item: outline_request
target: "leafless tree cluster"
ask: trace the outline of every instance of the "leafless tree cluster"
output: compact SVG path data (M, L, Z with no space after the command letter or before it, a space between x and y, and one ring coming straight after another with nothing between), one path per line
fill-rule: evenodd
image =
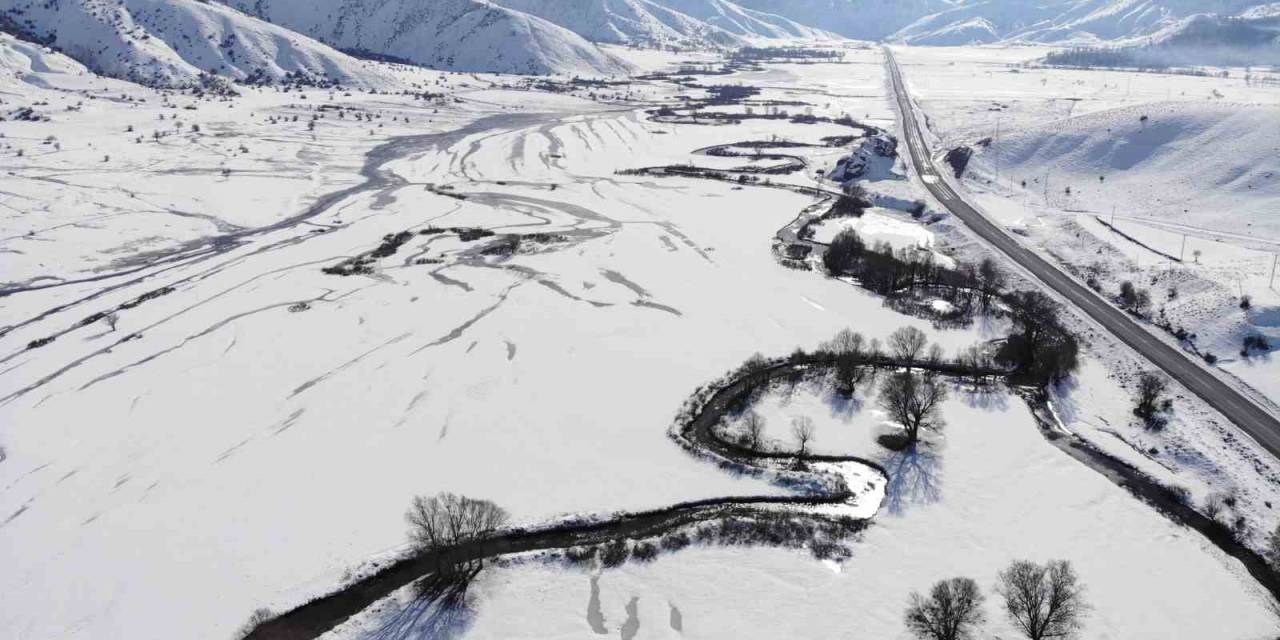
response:
M906 445L914 444L919 441L921 430L940 430L945 424L940 414L940 406L947 396L946 386L936 374L928 373L919 375L906 371L895 373L886 379L881 389L879 399L880 407L889 414L892 419L904 428Z
M956 360L957 364L967 369L971 372L969 376L975 385L980 385L989 382L989 375L982 372L993 371L996 367L994 356L990 349L985 344L975 344L966 348L959 353Z
M431 497L419 496L415 497L405 517L410 526L409 539L418 552L445 551L455 546L476 540L492 532L507 522L510 517L506 511L490 501L470 498L450 493L442 493ZM441 570L445 566L442 553Z
M927 597L913 591L906 614L906 625L916 636L928 640L965 640L970 639L985 620L985 615L982 608L985 599L975 581L964 577L957 577L935 583Z
M842 329L834 338L821 346L821 350L836 356L834 371L837 391L846 396L851 396L858 385L866 378L868 371L864 363L865 359L875 359L881 355L879 342L873 339L869 344L862 335L849 329Z
M996 357L996 362L1014 367L1023 375L1040 382L1060 382L1077 368L1079 347L1078 340L1058 319L1059 305L1045 293L1036 290L1026 291L1016 291L1002 296L1018 329L1006 339Z
M1021 634L1030 640L1065 640L1073 637L1082 627L1088 607L1084 599L1084 589L1070 562L1058 560L1041 565L1028 561L1017 561L999 574L996 589L1001 596L1008 619ZM927 596L913 591L905 616L906 626L915 636L924 640L965 640L976 637L979 629L986 619L983 607L985 600L976 582L970 578L957 577L935 583Z

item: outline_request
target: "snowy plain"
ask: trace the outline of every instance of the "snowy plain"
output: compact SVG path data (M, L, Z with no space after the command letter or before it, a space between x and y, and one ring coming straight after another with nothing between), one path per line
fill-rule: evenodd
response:
M822 126L750 120L730 127L650 123L637 105L505 88L505 78L403 70L405 87L446 92L446 100L358 92L250 90L226 103L157 92L91 77L59 60L12 70L3 77L5 109L34 103L49 121L1 123L6 178L0 349L0 592L24 594L0 603L0 626L21 638L227 637L258 607L286 608L334 588L350 570L404 548L403 511L413 495L450 491L495 500L523 524L721 496L783 493L781 488L733 476L681 452L664 434L688 393L758 352L773 356L815 346L846 326L881 339L899 326L918 326L951 353L987 337L982 327L942 330L884 307L878 298L842 281L780 267L769 252L775 233L813 201L797 193L686 179L620 176L617 170L689 162L695 149L776 135L809 142L831 133ZM1153 628L1171 637L1261 638L1275 625L1263 592L1229 559L1046 443L1016 397L967 401L959 396L944 409L951 426L940 452L941 491L930 500L890 503L839 568L784 551L701 548L600 576L602 607L612 625L636 596L641 637L668 637L673 605L691 636L810 636L853 627L860 637L902 637L900 612L908 592L961 572L989 587L996 570L1018 557L1072 559L1091 588L1090 637L1125 638ZM588 575L531 561L487 572L478 587L468 637L580 637L587 634ZM844 114L893 130L881 53L857 47L843 64L773 65L732 79L765 87L765 95L809 100L815 113ZM415 235L430 225L552 234L508 258L484 256L453 236ZM416 234L368 275L341 277L322 272L404 230ZM868 182L869 190L905 201L920 197L899 165ZM1124 390L1089 387L1106 410L1124 415ZM671 86L653 82L635 89L650 100L671 97ZM118 326L82 319L118 308ZM362 638L364 616L335 635ZM1249 486L1258 501L1275 490ZM660 54L637 52L651 66Z

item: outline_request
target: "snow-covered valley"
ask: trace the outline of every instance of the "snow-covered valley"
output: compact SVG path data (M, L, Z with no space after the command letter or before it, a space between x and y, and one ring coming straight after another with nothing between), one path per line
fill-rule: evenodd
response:
M346 32L284 0L242 9L307 33L308 59L353 64L344 85L235 86L236 95L148 88L99 76L67 57L5 35L0 42L0 172L0 566L0 634L17 638L231 638L257 608L284 613L410 556L403 515L414 496L450 492L493 501L511 513L510 529L599 520L693 501L804 494L780 462L773 477L682 449L677 423L692 394L751 359L815 350L844 328L881 341L905 326L920 329L947 359L1010 334L1008 316L982 312L971 322L942 322L891 304L850 277L825 276L818 258L786 253L810 238L821 248L844 229L950 269L991 255L921 189L900 157L871 143L902 136L881 49L801 31L838 57L763 60L724 69L720 52L672 53L590 44L562 57L564 39L524 66L587 57L615 81L444 72L352 58L338 50L365 49L381 13ZM415 587L402 588L333 629L325 638L830 637L910 638L901 613L911 593L954 575L972 576L989 596L987 633L1018 637L995 603L998 572L1015 560L1071 560L1088 589L1084 638L1264 638L1275 632L1274 599L1239 560L1064 451L1064 428L1200 505L1229 490L1245 546L1260 552L1278 519L1280 463L1193 397L1179 396L1176 414L1161 434L1134 425L1127 379L1138 361L1086 327L1081 367L1049 400L1059 425L1046 425L1014 384L977 388L956 376L940 412L949 425L920 449L895 453L875 438L898 428L877 397L885 371L846 398L813 381L775 385L753 401L773 450L790 450L796 417L814 420L813 452L871 462L845 474L847 501L808 509L867 519L839 555L801 548L701 543L616 567L568 566L562 548L508 555L485 564L458 608L418 610ZM1116 77L1055 70L1003 75L982 92L972 80L1027 53L1014 48L905 49L901 56L940 147L988 136L987 102L1009 103L1000 139L978 154L965 184L994 215L1057 255L1051 222L1023 222L1013 205L1082 225L1111 202L1136 208L1159 197L1198 214L1168 217L1168 226L1119 226L1158 244L1182 228L1272 229L1273 86L1233 86L1229 104L1202 105L1211 78L1177 78L1197 100L1156 99L1169 82L1138 74L1122 99L1109 100ZM1201 278L1214 282L1259 260L1257 244L1224 242L1203 246ZM1068 204L1030 197L1007 176L1038 176L1052 165L1055 183L1082 183ZM719 7L721 18L759 21L724 32L754 38L753 29L801 29L774 14ZM815 218L855 183L871 203L858 217ZM1274 399L1267 365L1223 362L1225 369ZM1134 127L1132 150L1098 149L1099 131ZM1096 96L1068 107L1033 93L1065 90ZM1222 142L1194 172L1176 159ZM1257 325L1280 303L1258 289ZM1095 187L1100 156L1118 172ZM551 16L526 28L550 34Z

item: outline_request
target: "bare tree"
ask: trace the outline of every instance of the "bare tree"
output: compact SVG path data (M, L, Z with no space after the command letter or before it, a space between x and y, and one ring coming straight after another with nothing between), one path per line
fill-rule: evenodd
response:
M927 343L927 337L924 332L915 327L908 326L897 329L889 338L889 349L893 357L906 363L909 367L914 364L924 350Z
M843 355L850 355L857 356L863 352L865 344L865 339L861 334L848 329L841 329L832 340L823 345L824 349L838 356Z
M835 366L835 373L836 391L843 395L852 397L858 384L866 377L866 371L859 358L853 355L844 355L837 358Z
M908 444L913 444L919 441L919 433L921 429L940 430L945 424L939 413L940 406L947 396L946 388L935 374L927 374L918 376L910 372L898 372L889 377L882 387L879 400L880 407L888 413L890 417L904 428Z
M989 305L994 296L998 295L1005 284L1005 277L991 257L985 257L978 267L977 276L981 292L981 300L984 307Z
M1153 372L1144 372L1139 375L1138 386L1138 396L1133 411L1134 415L1142 419L1145 425L1151 429L1160 429L1166 424L1167 419L1163 414L1171 410L1173 401L1165 396L1168 384L1166 379Z
M110 328L112 332L116 331L117 326L119 319L119 315L115 312L110 312L103 316L103 320Z
M975 344L963 350L958 357L958 362L961 366L970 370L970 375L975 385L983 384L987 376L981 372L994 368L993 356L984 345Z
M1042 566L1030 561L1017 561L999 574L997 591L1003 596L1007 615L1021 633L1031 640L1071 638L1080 629L1087 607L1083 597L1084 588L1069 561L1057 560Z
M748 410L743 417L743 423L745 427L749 446L753 450L758 450L761 438L765 428L766 420L754 410Z
M867 346L866 354L868 358L873 360L881 358L884 356L883 346L879 338L872 338L869 342Z
M440 551L482 538L507 522L509 516L506 511L492 502L448 493L441 493L431 497L415 496L405 518L410 526L409 537L412 544L419 552Z
M935 583L927 598L916 592L912 593L906 615L906 625L916 636L925 640L965 640L974 636L974 632L986 620L982 608L985 599L974 579L957 577Z
M807 455L808 449L808 444L813 440L815 429L814 424L812 419L806 416L801 416L792 419L792 433L797 442L798 448L798 455L803 456Z
M935 366L941 364L945 358L945 354L943 349L940 345L934 344L929 347L927 358L926 357L928 363Z

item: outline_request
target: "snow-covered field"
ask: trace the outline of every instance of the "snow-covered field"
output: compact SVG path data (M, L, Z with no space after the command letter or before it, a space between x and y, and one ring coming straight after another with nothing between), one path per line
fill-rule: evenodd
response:
M1280 295L1268 285L1280 240L1273 209L1280 183L1275 122L1280 116L1280 88L1246 79L1243 69L1228 69L1229 78L1023 67L1046 52L1034 47L980 47L937 49L901 47L905 77L928 120L939 151L966 144L976 149L963 185L992 217L1084 279L1095 276L1104 294L1115 296L1125 279L1151 292L1150 315L1193 333L1198 350L1216 355L1221 374L1251 387L1260 403L1280 402L1280 374L1273 351L1240 356L1243 337L1263 334L1278 348L1276 316ZM1247 520L1246 538L1258 546L1280 517L1269 504L1280 480L1276 462L1192 397L1178 396L1172 424L1159 434L1143 430L1127 412L1129 400L1115 388L1130 388L1141 362L1100 334L1092 350L1097 355L1060 399L1068 428L1172 484L1188 488L1199 505L1214 495L1240 495L1245 504L1229 516ZM1252 309L1240 309L1241 295L1251 296ZM976 144L991 137L989 148Z
M775 233L813 200L792 192L689 179L619 176L617 170L689 162L698 148L773 137L814 143L834 127L759 120L728 126L655 124L634 106L494 87L503 78L407 71L399 81L448 96L442 100L357 92L248 90L230 101L197 99L43 69L46 60L3 78L5 111L31 105L49 121L4 123L0 318L0 593L0 628L16 638L227 638L256 607L288 608L336 586L348 570L404 547L403 512L413 495L452 491L498 502L522 525L573 514L649 508L697 498L782 493L782 488L731 475L683 453L665 434L687 394L758 352L773 356L815 346L845 326L881 339L899 326L918 326L951 353L989 336L982 326L944 331L886 308L878 298L844 282L778 266L769 250ZM639 597L640 637L667 637L674 606L691 636L812 636L863 625L868 637L897 637L906 592L961 572L989 586L996 571L1016 557L1071 559L1091 588L1090 637L1131 637L1158 628L1164 637L1260 638L1273 623L1262 592L1229 560L1043 441L1023 404L1010 397L947 404L948 431L939 464L942 490L924 505L907 495L901 510L887 509L839 570L786 551L702 549L605 574L599 581L606 620L616 626L630 597ZM476 637L576 637L592 633L584 614L590 583L583 573L529 564L485 573L472 634ZM810 100L815 114L842 115L893 128L879 52L856 48L842 65L776 65L731 79L765 86L764 97ZM530 234L510 257L483 251L494 239L469 241L430 228L483 227L500 234ZM371 252L404 230L411 234L357 276L330 275L321 270ZM868 181L872 192L905 202L918 196L899 166ZM1120 414L1127 395L1114 387L1095 389ZM670 97L668 84L638 86L649 98ZM1274 494L1249 484L1251 505ZM659 53L640 52L640 66L657 66ZM812 173L785 179L814 185ZM906 213L878 212L906 225ZM816 168L836 159L817 151Z
M885 507L854 549L854 557L840 565L825 564L803 553L751 548L698 548L613 570L587 570L534 560L486 572L473 589L466 638L571 638L591 636L591 611L603 616L596 633L633 638L799 638L838 637L908 639L900 616L911 591L923 591L935 581L958 575L974 577L988 596L986 637L1019 637L1002 617L993 592L997 571L1015 559L1071 558L1087 585L1090 611L1084 637L1111 640L1134 638L1268 638L1275 624L1262 596L1231 564L1196 535L1175 526L1107 480L1046 444L1017 397L956 396L942 410L951 425L940 449L909 458L881 452L892 478ZM333 638L359 638L383 625L396 608L388 607L329 635ZM850 424L818 416L818 443L826 442L830 431L867 428L860 418Z

